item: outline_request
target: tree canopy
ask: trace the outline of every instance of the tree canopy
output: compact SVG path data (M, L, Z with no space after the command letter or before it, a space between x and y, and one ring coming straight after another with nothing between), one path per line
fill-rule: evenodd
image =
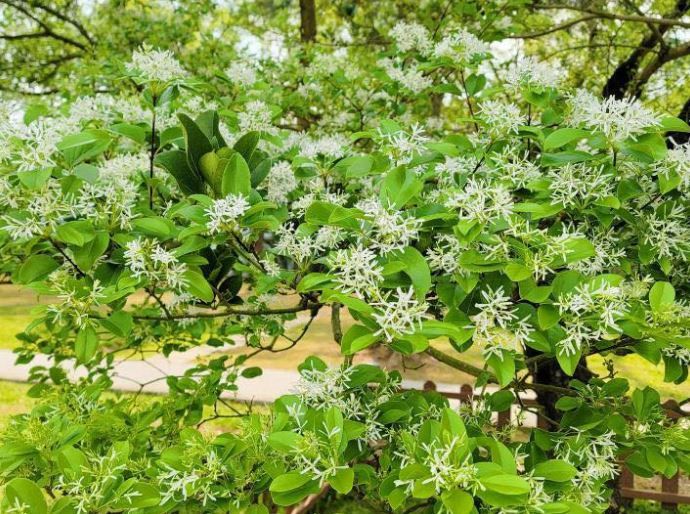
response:
M595 513L620 506L615 483L623 467L644 478L690 469L690 434L687 422L673 422L654 387L633 385L612 361L606 375L596 376L587 366L587 356L636 355L663 367L666 382L684 383L690 366L688 291L690 160L686 99L676 80L684 71L685 2L554 4L538 2L250 2L233 4L105 1L92 3L1 0L4 100L0 117L0 267L8 279L50 299L20 337L19 364L47 354L50 365L31 370L36 408L14 419L2 436L0 451L5 513L236 513L301 512L325 497L349 497L368 503L375 511L468 514L476 512ZM263 371L251 359L299 346L323 312L330 318L330 333L323 345L337 345L342 359L334 367L315 354L299 365L299 385L263 411L227 403L228 394ZM246 344L248 353L220 352L165 380L170 393L150 401L107 394L122 360L208 348L225 349ZM476 379L473 400L456 410L440 393L403 390L401 373L362 361L361 352L376 347L408 359L421 354ZM203 424L222 417L238 418L233 431L209 435ZM520 415L510 427L495 427L491 418L516 402ZM541 411L521 403L526 393L536 395ZM537 413L540 427L525 426L524 415ZM469 350L479 351L481 363L468 361Z

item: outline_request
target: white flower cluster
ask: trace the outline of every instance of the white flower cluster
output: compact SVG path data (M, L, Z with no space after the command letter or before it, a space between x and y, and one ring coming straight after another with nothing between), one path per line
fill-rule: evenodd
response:
M609 97L601 100L591 93L585 90L577 90L570 100L571 110L569 122L574 126L584 126L602 132L610 142L619 143L630 137L643 133L651 127L658 126L659 122L654 112L642 105L638 100L630 98L620 100L613 97Z
M460 271L459 259L462 252L462 248L457 238L449 234L441 234L437 239L433 247L427 250L427 258L430 269L434 271L441 271L445 273L450 274Z
M404 53L410 51L416 51L424 55L428 54L432 48L432 41L428 30L420 24L415 22L409 23L410 22L399 21L389 33L395 42L398 50Z
M209 219L207 226L209 233L214 234L225 231L232 232L237 231L239 220L249 208L249 204L244 196L237 194L230 194L224 198L215 200L205 211L205 213Z
M383 281L382 268L377 261L378 257L374 251L359 244L348 249L339 249L329 257L329 264L336 272L340 291L347 293L352 293L361 298L376 296L381 282Z
M617 323L629 309L626 295L621 287L604 284L595 286L590 283L586 283L578 286L574 291L560 296L555 303L563 320L566 337L557 343L558 349L566 355L573 355L584 349L587 345L600 339L607 334L619 334L621 330Z
M500 184L491 184L482 179L469 178L463 189L452 191L444 203L447 208L457 209L459 219L483 222L509 217L513 211L513 200L511 191L506 187Z
M549 186L552 199L556 202L561 202L567 207L575 206L581 208L592 202L602 199L613 194L617 184L616 177L605 170L604 165L592 166L584 163L568 163L561 167L552 170L547 175L551 182Z
M468 62L476 56L482 56L489 53L489 47L482 41L473 34L461 29L452 32L446 36L434 46L433 52L435 57L440 58L448 58L462 62Z
M245 104L245 111L238 113L238 121L240 132L259 131L274 134L276 130L272 123L273 113L267 104L260 100L255 100Z
M498 138L507 136L513 134L517 134L520 126L525 124L526 120L519 107L515 104L497 100L488 100L482 102L480 116L486 124L487 132L494 137Z
M244 88L248 88L255 84L258 79L257 72L253 64L247 61L235 61L229 66L225 72L225 75L234 83Z
M370 246L384 254L407 247L418 237L418 232L421 225L420 220L411 215L407 215L397 210L385 208L377 199L370 199L359 202L356 206L365 213L367 219L363 224L363 230Z
M380 328L375 335L382 335L387 342L391 342L397 338L412 334L421 329L423 320L427 315L428 305L424 302L416 299L414 289L403 290L397 287L395 295L390 292L384 293L373 305L378 309L372 316L377 322Z
M543 62L538 61L532 57L528 57L519 60L517 63L510 67L506 76L506 81L514 87L529 87L542 89L558 87L563 80L564 74L562 70Z
M396 62L390 59L381 59L378 64L386 73L391 79L399 83L405 88L409 90L414 94L418 94L429 88L433 85L433 81L431 77L424 74L416 65L410 64L403 67L401 63Z
M178 261L177 257L156 241L139 237L127 243L124 255L125 263L135 277L147 279L161 287L168 287L177 291L181 291L185 287L186 281L184 275L187 270L186 264Z
M138 49L134 51L130 62L126 64L126 69L131 73L148 82L156 82L167 83L182 78L187 74L170 50L159 50L155 49L149 45L145 44Z
M564 500L576 501L587 507L593 505L600 505L608 500L602 494L602 489L605 481L615 478L618 472L617 459L617 445L614 432L606 432L592 438L580 432L575 437L558 441L554 452L558 458L568 461L577 468L578 472L574 480L576 485L565 495Z
M297 188L298 183L290 163L286 161L279 161L271 166L267 179L267 199L278 204L284 204L288 202L288 195Z
M481 293L483 301L474 305L480 312L470 317L475 328L474 340L481 348L482 354L487 358L495 356L502 360L505 351L514 352L522 351L532 332L532 327L528 324L527 319L519 319L511 298L504 293L503 288L499 286L496 290L486 289Z
M471 462L469 455L463 462L457 463L457 456L459 449L465 442L456 436L445 442L435 441L431 443L422 443L414 448L396 452L396 457L401 459L401 469L416 463L429 470L430 476L422 481L423 484L432 484L437 495L445 491L449 491L458 489L468 491L474 494L482 487L479 481L479 469ZM399 479L394 482L397 487L405 487L408 494L413 495L416 479Z

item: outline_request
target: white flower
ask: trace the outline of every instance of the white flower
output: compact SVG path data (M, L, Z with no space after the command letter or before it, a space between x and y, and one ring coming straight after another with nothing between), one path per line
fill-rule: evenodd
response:
M525 123L525 119L517 105L496 100L487 100L481 104L481 117L486 122L489 133L497 137L505 137L518 132L519 127Z
M210 207L205 210L205 213L209 219L207 223L208 230L212 234L218 233L225 230L232 231L237 228L238 219L242 217L249 207L249 204L243 195L230 194L222 199L215 200Z
M383 279L382 268L377 261L377 255L371 250L360 245L346 249L339 249L329 258L329 263L336 271L340 290L347 293L354 293L360 297L376 294L380 283Z
M470 60L475 56L479 56L487 54L489 50L488 46L482 41L472 34L464 30L458 30L446 36L435 45L433 53L435 57L442 58L450 58L462 62L466 62Z
M400 21L390 30L390 35L396 43L398 49L402 52L407 52L412 50L416 50L422 54L427 54L431 50L432 42L428 30L423 26L415 22L411 23Z
M462 190L452 192L445 202L446 207L458 210L459 220L473 220L483 222L510 217L512 213L513 205L512 193L509 189L501 185L492 185L474 178L470 178Z
M562 82L564 75L563 71L546 63L540 62L532 57L527 57L520 60L510 68L507 74L506 81L510 84L515 87L555 88Z
M618 99L611 97L601 100L588 91L582 90L577 90L570 100L571 110L569 121L572 126L585 126L602 132L610 142L621 142L629 137L640 134L652 127L658 126L659 122L655 113L645 107L637 100L632 98Z
M252 86L257 80L257 75L256 70L252 64L245 61L234 61L227 69L225 73L231 81L245 88Z
M615 177L605 171L604 165L596 166L591 166L586 163L567 163L562 167L552 170L547 174L551 181L549 188L553 201L563 203L566 207L573 206L582 207L593 201L599 200L614 193L616 184Z
M278 204L282 204L287 203L289 193L297 188L298 183L291 166L289 162L285 161L280 161L272 165L267 178L267 199Z
M294 225L291 224L286 226L281 226L275 233L278 240L275 246L275 251L279 254L286 256L299 263L303 263L315 258L316 255L324 251L324 247L312 237L304 232L298 231Z
M276 129L272 124L272 119L273 115L269 107L263 101L255 100L246 104L244 112L239 113L238 117L238 121L240 132L258 131L261 132L275 133Z
M362 201L356 206L365 212L368 218L363 227L366 234L370 240L369 244L384 254L407 247L413 240L417 238L421 222L413 216L406 216L399 211L384 208L377 199L373 201Z
M415 65L411 64L404 67L395 63L390 59L383 59L378 63L385 71L391 79L399 83L404 87L408 89L414 94L418 94L429 88L433 85L433 81L430 76L425 76L423 71L419 70Z
M376 333L376 335L383 335L386 341L391 342L397 337L412 334L421 329L422 321L427 313L427 306L426 302L419 302L415 297L415 293L413 287L406 291L401 288L397 288L395 296L391 292L377 301L373 304L377 309L377 312L372 315L381 328Z
M429 267L434 271L442 271L449 274L456 273L459 269L459 260L462 250L461 246L457 238L448 234L441 234L436 241L435 245L427 250L427 256Z
M139 49L134 51L131 62L127 63L126 67L128 71L147 81L151 81L167 83L183 77L186 73L171 51L167 50L166 51L153 49L150 45L144 44Z
M334 135L327 135L317 139L304 135L299 142L300 155L309 158L315 158L320 155L338 158L343 157L349 146L349 141L343 134L336 134Z
M166 286L178 291L182 290L186 284L184 274L187 270L186 264L179 262L176 256L161 246L158 242L149 239L137 238L125 244L126 249L124 253L125 263L130 269L136 278L144 278L161 286Z
M474 305L479 309L478 313L470 317L474 324L475 331L474 340L480 347L485 358L495 355L502 360L504 351L521 351L533 330L527 323L526 319L519 319L511 298L504 293L503 288L499 286L496 290L488 289L484 290L481 294L483 301Z

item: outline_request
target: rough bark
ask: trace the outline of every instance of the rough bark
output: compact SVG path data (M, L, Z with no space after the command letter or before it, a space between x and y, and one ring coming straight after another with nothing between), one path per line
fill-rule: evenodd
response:
M300 28L301 42L311 42L315 40L317 31L316 18L315 0L300 0L300 17L301 23Z

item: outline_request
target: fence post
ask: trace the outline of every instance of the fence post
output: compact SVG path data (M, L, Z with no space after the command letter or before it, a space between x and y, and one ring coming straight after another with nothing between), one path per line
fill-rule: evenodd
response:
M471 403L473 395L474 390L472 386L468 384L463 384L460 389L461 400L460 398L461 403Z
M512 406L506 410L498 412L497 426L498 430L510 424Z
M679 474L675 473L677 474L670 478L662 477L662 492L666 493L677 494L679 490ZM662 509L669 510L677 511L678 507L677 503L670 503L662 502L661 505Z
M423 391L427 392L428 391L436 391L436 385L433 381L427 380L423 385Z

